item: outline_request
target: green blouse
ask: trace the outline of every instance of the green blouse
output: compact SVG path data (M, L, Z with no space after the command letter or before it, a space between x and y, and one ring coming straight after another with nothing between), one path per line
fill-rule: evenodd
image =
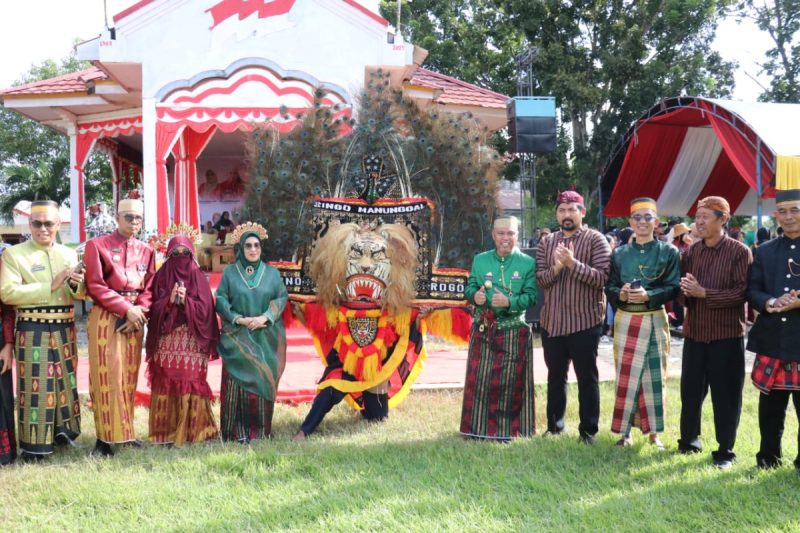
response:
M274 401L279 379L279 361L285 361L286 337L282 316L288 297L285 286L278 270L263 263L250 281L238 262L226 267L216 293L216 310L222 318L222 327L218 350L228 374L246 390L267 400ZM235 324L235 319L261 315L267 317L267 327L251 331L247 327Z

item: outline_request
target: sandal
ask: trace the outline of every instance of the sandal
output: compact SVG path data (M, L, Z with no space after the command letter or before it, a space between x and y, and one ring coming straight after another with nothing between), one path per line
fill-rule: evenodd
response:
M630 437L622 437L617 441L615 445L618 447L628 447L632 445L632 441Z

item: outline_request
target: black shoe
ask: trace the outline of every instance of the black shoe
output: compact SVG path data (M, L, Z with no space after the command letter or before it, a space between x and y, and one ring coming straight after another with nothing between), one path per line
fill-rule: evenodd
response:
M65 434L60 433L55 436L54 441L56 445L63 446L69 446L75 448L82 448L75 441L71 439Z
M717 468L721 470L725 470L730 469L733 465L733 460L729 459L713 459L713 465Z
M110 444L100 440L101 439L97 439L94 449L90 455L104 457L110 457L114 456L114 452Z
M23 451L20 455L20 458L22 462L30 463L34 463L42 461L48 456L43 454L37 454L27 453Z
M680 453L685 455L698 453L702 452L702 445L698 437L687 444L683 444L683 440L679 440L679 444L678 448Z
M578 441L583 444L590 445L594 445L595 441L595 437L594 435L586 434L581 434L579 437Z
M143 441L142 441L138 439L134 439L136 440L126 442L122 444L123 446L130 447L139 448L143 447Z
M549 429L543 434L544 437L553 436L558 436L562 434L567 430L563 429L557 429L553 430Z

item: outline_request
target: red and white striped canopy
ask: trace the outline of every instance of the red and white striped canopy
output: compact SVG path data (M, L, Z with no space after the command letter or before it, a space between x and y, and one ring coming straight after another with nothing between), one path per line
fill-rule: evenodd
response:
M795 131L800 121L800 104L750 103L688 97L665 99L644 115L629 129L623 140L615 149L604 171L602 187L604 198L608 198L604 211L606 217L628 216L630 200L646 195L657 200L659 214L670 216L693 216L698 200L709 195L723 196L728 200L734 213L740 215L756 215L760 189L763 214L772 213L774 206L776 168L793 164L800 152L800 136ZM760 147L761 182L757 178L757 151Z

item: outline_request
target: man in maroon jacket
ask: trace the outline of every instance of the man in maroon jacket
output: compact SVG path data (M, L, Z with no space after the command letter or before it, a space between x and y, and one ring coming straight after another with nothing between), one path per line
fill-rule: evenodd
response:
M97 435L95 453L107 456L114 454L110 444L119 443L141 444L135 439L134 424L134 400L140 363L144 327L152 298L151 288L155 267L154 250L135 237L143 222L143 203L138 200L122 200L119 204L116 217L118 228L114 233L96 238L87 243L85 253L87 291L94 303L89 315L87 330L89 339L90 391Z

